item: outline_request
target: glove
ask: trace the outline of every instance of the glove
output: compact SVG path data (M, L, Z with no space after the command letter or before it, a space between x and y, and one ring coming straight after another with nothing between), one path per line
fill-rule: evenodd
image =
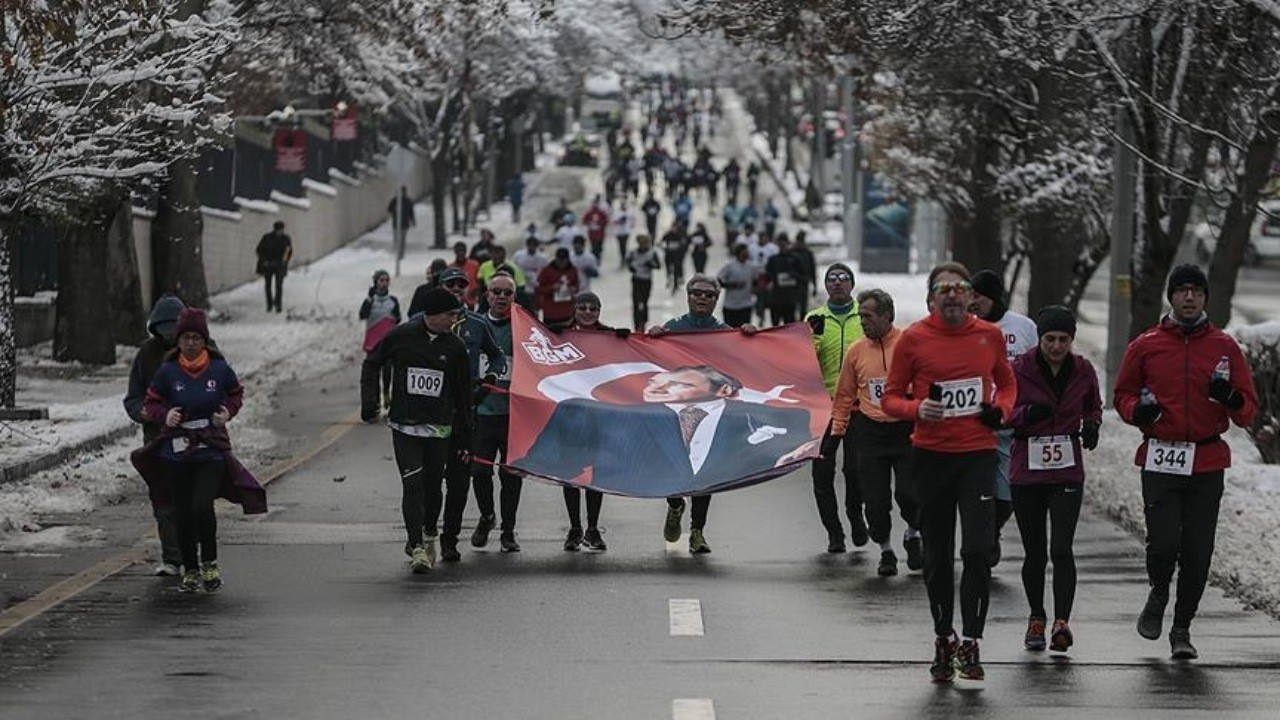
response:
M942 401L942 388L940 384L935 382L930 384L928 395L928 399L936 401Z
M621 339L625 339L628 338L632 331L629 328L621 327L619 328L615 328L614 331L615 336Z
M1052 407L1046 404L1037 403L1028 406L1025 412L1025 417L1028 422L1036 423L1048 419L1053 415L1053 411Z
M824 332L825 324L825 317L821 315L814 315L807 318L807 322L811 330L814 335L820 335Z
M981 403L981 411L978 416L981 423L991 429L998 430L1003 428L1002 413L998 407L985 403Z
M1229 380L1221 377L1215 377L1210 381L1208 392L1210 398L1218 402L1230 410L1237 410L1244 404L1244 398L1234 387Z
M1158 403L1140 404L1134 408L1132 419L1134 424L1141 426L1146 426L1152 424L1160 417L1162 410Z
M1081 439L1082 447L1087 450L1094 450L1097 446L1099 439L1099 424L1091 421L1085 421L1082 426L1080 435Z
M821 457L828 460L833 459L844 439L844 435L827 435L823 440L820 447L820 453Z

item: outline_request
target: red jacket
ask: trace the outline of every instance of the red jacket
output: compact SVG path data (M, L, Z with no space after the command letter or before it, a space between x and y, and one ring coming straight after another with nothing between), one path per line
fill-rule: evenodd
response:
M607 213L599 206L594 206L585 212L582 219L587 231L587 237L592 242L599 242L603 241L608 226L609 218Z
M950 418L935 422L918 421L918 405L929 396L930 383L980 378L982 382L981 401L997 406L1005 419L1010 418L1017 391L1016 382L1007 358L1005 337L997 326L972 316L959 328L948 327L935 313L905 329L894 350L882 404L885 413L898 419L916 421L911 439L914 446L937 452L958 453L996 449L995 431L982 424L976 415Z
M1016 404L1007 424L1016 429L1011 454L1009 480L1012 485L1050 484L1082 484L1085 478L1083 453L1079 435L1083 421L1101 424L1102 412L1099 384L1095 369L1086 358L1073 353L1068 356L1069 375L1061 398L1056 397L1038 358L1040 352L1038 346L1015 358L1012 364L1018 387ZM1045 436L1070 436L1076 462L1071 468L1030 470L1028 452L1028 438ZM1052 407L1053 413L1049 418L1033 423L1025 415L1032 404L1043 404Z
M574 310L574 299L579 290L579 275L575 266L570 264L565 268L559 268L554 262L545 266L538 274L537 281L538 307L542 310L544 322L560 322L572 318Z
M1133 414L1144 386L1151 390L1163 413L1153 424L1143 428L1145 438L1135 454L1135 464L1143 466L1146 460L1147 438L1197 443L1193 473L1211 472L1231 467L1230 447L1220 437L1229 427L1231 421L1242 427L1251 426L1256 412L1258 400L1250 369L1236 340L1206 322L1187 334L1177 323L1166 317L1159 325L1141 334L1129 344L1115 381L1113 403L1123 421L1133 424ZM1223 356L1229 358L1231 382L1244 398L1243 406L1232 412L1209 398L1208 387L1216 366Z

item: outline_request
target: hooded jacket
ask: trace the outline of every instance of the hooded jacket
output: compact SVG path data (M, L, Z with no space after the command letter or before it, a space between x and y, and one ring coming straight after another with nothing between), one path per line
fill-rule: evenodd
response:
M1008 424L1016 430L1010 463L1010 483L1017 485L1048 484L1082 484L1085 478L1082 449L1079 436L1082 422L1101 424L1102 413L1099 383L1094 366L1086 359L1074 353L1065 360L1063 371L1070 372L1060 399L1053 392L1045 370L1038 358L1038 346L1018 356L1012 366L1017 382L1017 398ZM1076 461L1073 467L1048 470L1031 470L1029 466L1028 438L1070 435ZM1054 413L1047 419L1032 423L1025 418L1028 408L1034 404L1049 405Z
M152 379L164 360L165 356L174 346L165 339L159 329L162 325L176 323L178 316L185 307L184 303L175 296L167 294L157 300L150 314L147 328L151 336L142 343L131 365L127 392L122 403L130 419L143 426L144 442L150 442L159 434L161 427L144 416L143 409L146 393Z

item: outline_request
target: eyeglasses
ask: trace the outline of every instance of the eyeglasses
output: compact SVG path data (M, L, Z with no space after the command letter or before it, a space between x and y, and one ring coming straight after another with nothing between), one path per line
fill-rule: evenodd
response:
M826 282L849 282L853 279L850 274L839 272L829 273L826 277Z
M492 289L488 291L493 295L497 297L501 297L512 296L515 294L515 291L510 289Z
M581 311L596 312L600 312L601 309L600 306L594 305L584 304L576 305L576 309Z
M469 281L462 279L456 279L445 282L444 285L447 288L465 288L469 285Z
M966 281L955 281L957 282L935 283L932 287L932 292L937 295L956 294L967 292L972 289L970 283Z
M1197 297L1205 294L1205 290L1203 287L1196 285L1181 285L1173 289L1171 294L1175 295L1190 294Z
M694 297L708 299L713 299L718 297L719 292L714 290L692 289L687 292L690 297Z

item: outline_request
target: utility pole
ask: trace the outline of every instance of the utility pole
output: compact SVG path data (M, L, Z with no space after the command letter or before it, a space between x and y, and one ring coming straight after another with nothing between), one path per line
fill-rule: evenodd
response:
M860 146L858 139L859 124L856 120L855 81L852 75L846 73L841 78L843 109L845 117L842 155L843 233L847 256L851 258L860 258L862 246L862 214L860 206L861 199Z
M1123 105L1116 108L1116 138L1113 165L1113 210L1111 234L1110 287L1106 366L1108 386L1113 383L1128 344L1131 319L1130 301L1132 289L1131 277L1135 206L1135 157L1131 149L1135 141L1132 123L1128 108Z

